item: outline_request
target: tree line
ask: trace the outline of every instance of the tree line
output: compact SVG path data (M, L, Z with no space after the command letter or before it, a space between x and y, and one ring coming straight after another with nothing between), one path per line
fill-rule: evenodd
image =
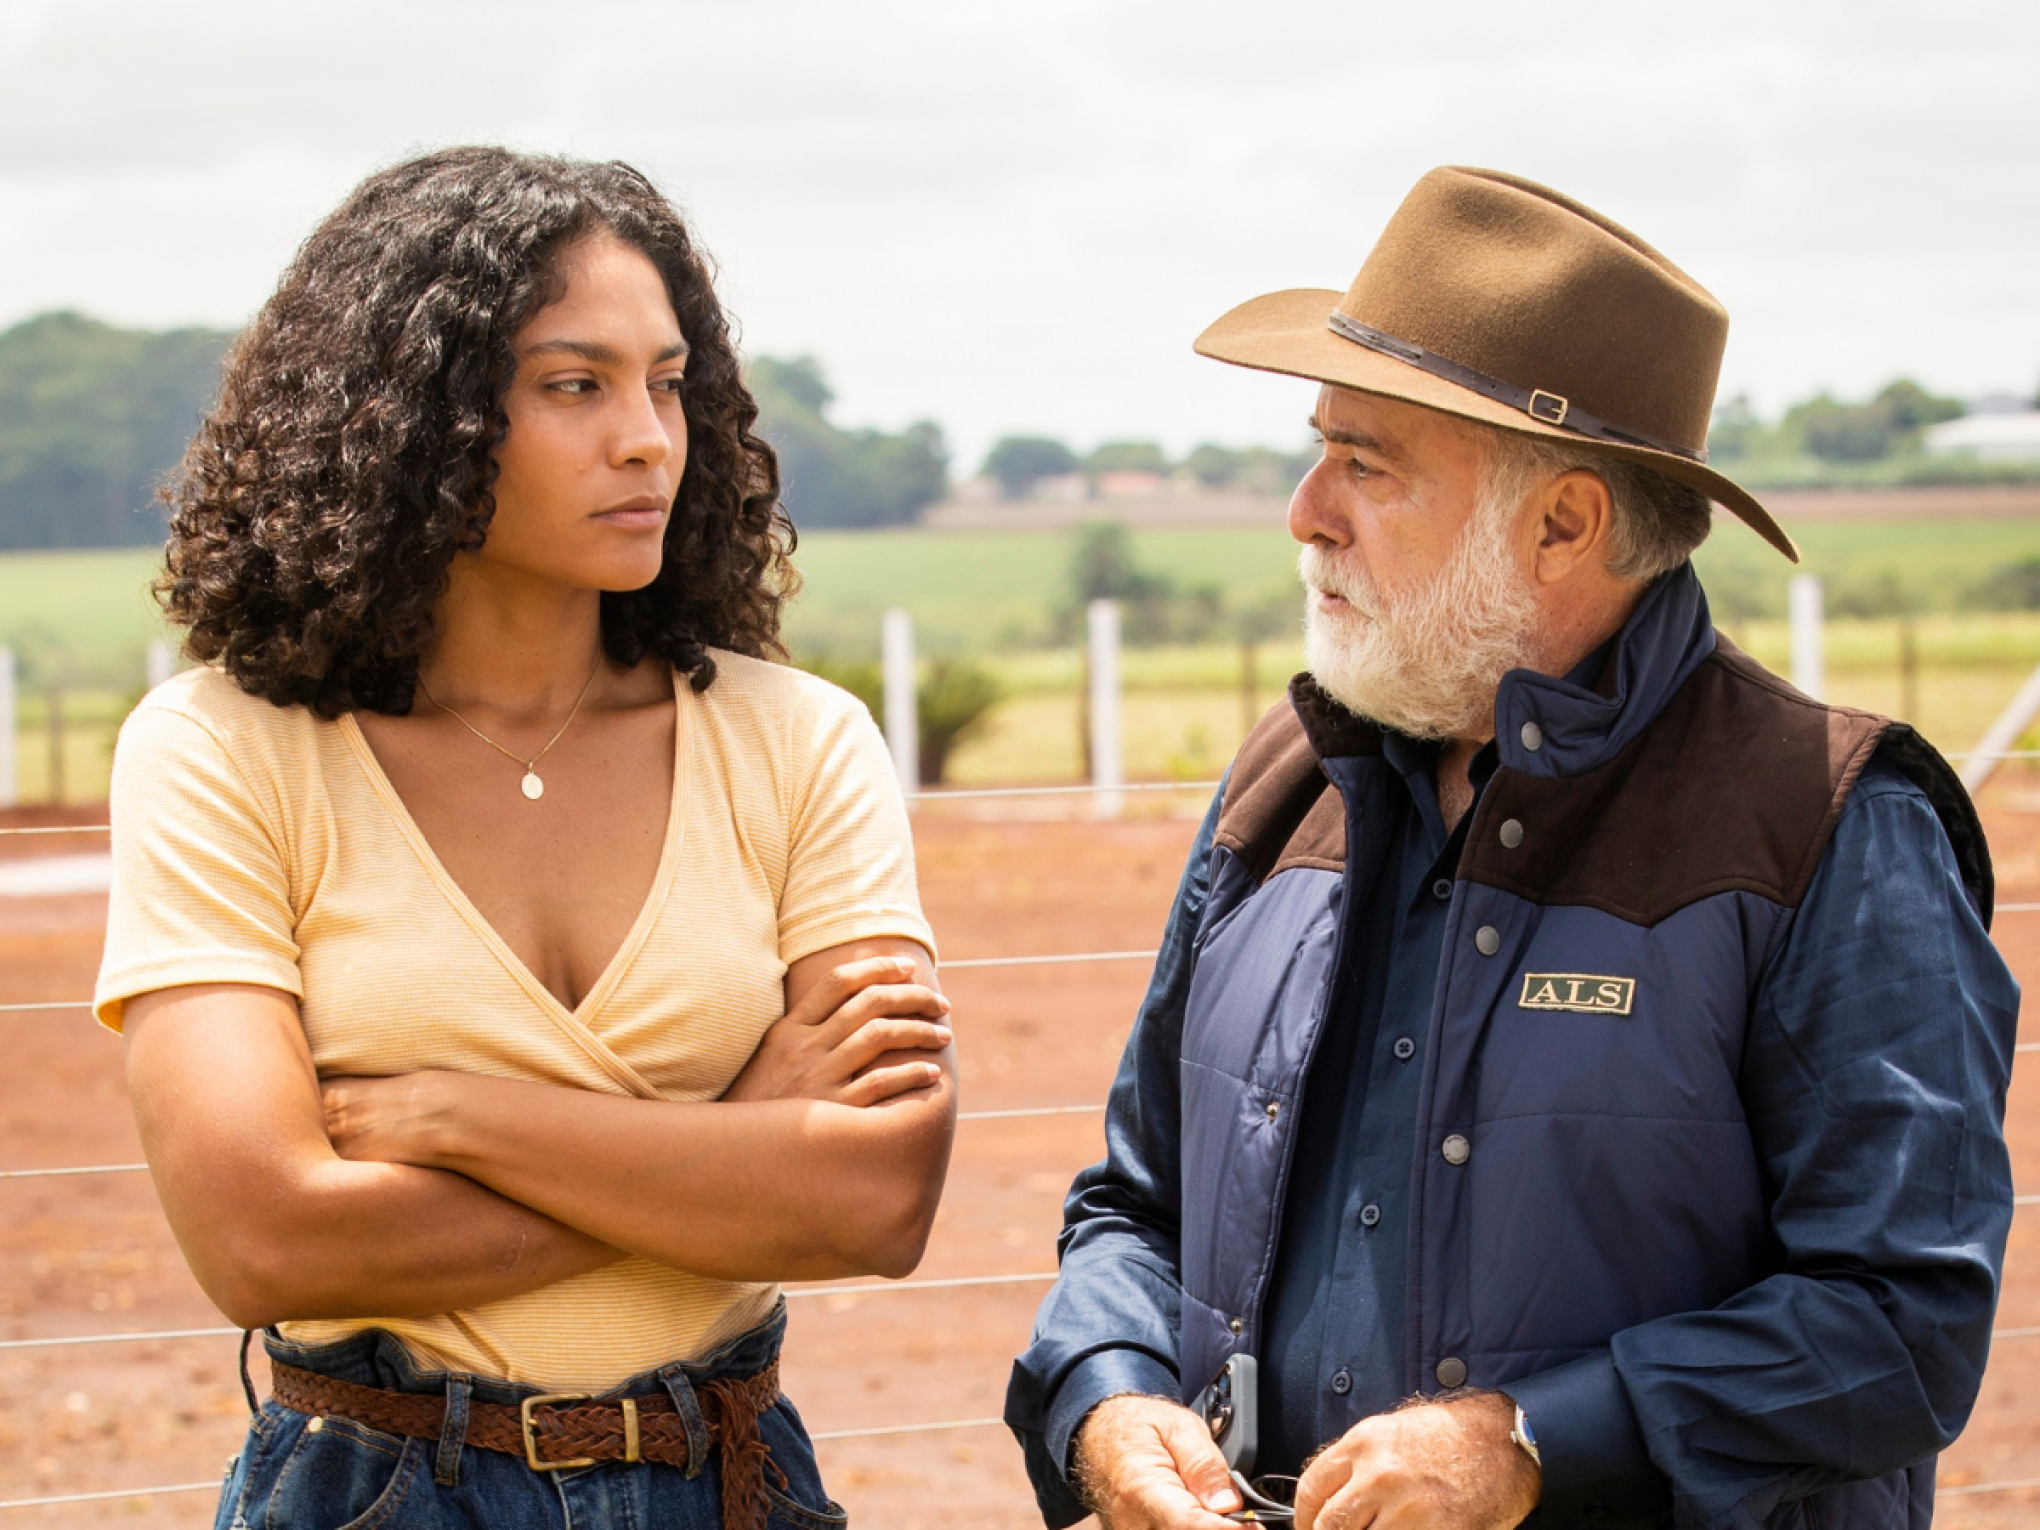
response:
M1911 379L1900 378L1863 400L1844 400L1825 392L1787 407L1775 420L1762 417L1745 394L1732 397L1718 408L1709 432L1709 458L1755 488L1927 483L2034 477L2034 464L1972 463L1958 458L1930 458L1923 449L1927 429L1968 412L1963 400L1933 393ZM1180 487L1287 494L1316 461L1316 447L1289 452L1267 447L1230 448L1206 443L1173 460L1157 442L1114 440L1081 454L1062 440L1043 435L1010 435L995 442L978 471L1004 498L1016 500L1077 490L1094 495L1114 472L1154 474ZM2029 406L2040 411L2040 392Z
M67 311L38 316L0 333L0 549L83 548L157 543L163 538L164 522L153 501L156 482L177 462L217 384L218 365L231 335L217 330L190 327L156 332L118 328Z
M39 315L0 333L0 551L152 545L161 542L166 526L156 495L216 393L220 363L233 335L200 327L153 331L116 327L70 311ZM816 361L762 357L750 362L748 377L761 410L759 431L778 451L785 504L802 527L864 527L911 522L948 492L948 453L938 426L924 420L898 433L840 428L827 417L833 398Z
M979 475L995 485L1004 499L1021 499L1036 494L1051 481L1067 482L1090 493L1110 474L1145 474L1195 489L1230 489L1248 493L1288 494L1316 460L1316 449L1285 451L1263 446L1238 448L1202 443L1179 459L1171 459L1158 442L1112 439L1081 455L1056 437L1013 435L1000 438L987 453Z
M148 545L161 540L164 523L154 495L213 397L230 332L200 327L153 331L116 327L72 312L42 314L0 333L0 550ZM810 357L752 359L747 374L761 411L760 431L779 453L785 502L797 525L816 528L909 525L949 492L949 454L940 426L924 419L899 432L842 428L828 416L834 399L820 364ZM1928 457L1920 443L1929 426L1964 413L1964 404L1901 378L1860 402L1820 394L1766 421L1742 398L1729 399L1718 412L1709 439L1713 460L1753 487L1950 482L2034 476L2034 466ZM1008 435L994 443L978 471L1005 497L1021 500L1053 488L1060 496L1087 497L1112 475L1144 475L1185 488L1286 495L1309 469L1316 450L1202 444L1176 459L1151 440L1108 440L1083 453L1049 435Z

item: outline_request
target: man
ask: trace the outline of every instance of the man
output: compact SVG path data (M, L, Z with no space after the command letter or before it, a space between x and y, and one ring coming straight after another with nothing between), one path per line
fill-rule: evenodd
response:
M1905 725L1805 699L1718 639L1689 561L1718 501L1795 560L1792 542L1753 498L1703 463L1727 315L1651 246L1577 203L1515 177L1450 168L1425 176L1396 214L1349 290L1274 293L1220 318L1197 349L1231 363L1317 380L1323 454L1290 503L1307 595L1307 672L1246 741L1198 837L1107 1110L1108 1153L1070 1192L1060 1274L1014 1373L1007 1406L1050 1526L1094 1510L1115 1530L1221 1530L1243 1502L1206 1424L1188 1407L1236 1354L1258 1361L1258 1473L1299 1474L1294 1519L1305 1530L1516 1525L1915 1527L1931 1516L1935 1454L1959 1433L1980 1385L2012 1199L2001 1128L2018 990L1987 939L1992 873L1974 809L1942 759Z

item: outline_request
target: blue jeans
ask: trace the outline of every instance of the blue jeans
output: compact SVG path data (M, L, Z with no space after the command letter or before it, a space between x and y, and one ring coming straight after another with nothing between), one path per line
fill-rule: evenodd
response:
M720 1459L713 1448L695 1475L668 1464L607 1462L575 1470L534 1473L521 1457L452 1442L407 1439L330 1415L313 1431L308 1417L270 1400L261 1406L225 1482L215 1530L594 1530L598 1527L721 1530ZM447 1396L463 1417L467 1400L514 1404L537 1390L469 1374L419 1371L399 1340L381 1330L368 1330L337 1343L305 1347L270 1334L264 1339L271 1358L331 1377L390 1390ZM848 1517L823 1491L808 1435L792 1404L783 1397L760 1417L759 1430L788 1486L767 1469L766 1488L772 1530L841 1530ZM701 1381L756 1374L778 1354L785 1323L783 1306L771 1319L696 1363L676 1363L630 1379L603 1396L667 1392L684 1414L698 1417L690 1392Z

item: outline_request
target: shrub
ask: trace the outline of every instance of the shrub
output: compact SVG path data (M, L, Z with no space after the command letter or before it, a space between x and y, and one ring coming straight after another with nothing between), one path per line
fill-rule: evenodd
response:
M981 735L990 724L992 713L1005 696L1002 685L987 668L967 661L939 659L924 666L915 689L920 780L928 787L943 784L954 751ZM883 724L884 692L882 669L875 662L838 660L824 654L802 661L802 668L843 688L864 704L875 720Z
M2011 564L2001 565L1971 589L1971 599L1977 606L1992 610L2040 610L2040 558L2029 558Z
M1079 465L1076 455L1062 442L1045 437L1007 436L994 443L982 467L983 474L997 481L1005 497L1015 499L1024 497L1038 480L1075 472Z

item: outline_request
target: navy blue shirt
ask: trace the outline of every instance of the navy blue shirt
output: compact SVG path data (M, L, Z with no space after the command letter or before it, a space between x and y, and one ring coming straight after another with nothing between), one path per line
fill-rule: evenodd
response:
M1774 1173L1813 1163L1835 1194L1775 1204L1771 1219L1789 1268L1711 1312L1669 1317L1615 1335L1610 1350L1511 1384L1543 1442L1547 1495L1582 1476L1663 1484L1669 1473L1688 1502L1758 1505L1837 1481L1833 1468L1790 1464L1924 1458L1956 1435L1972 1406L1985 1360L2011 1193L1999 1123L2019 992L1969 898L1940 818L1921 790L1894 768L1873 759L1850 794L1794 919L1753 992L1744 1057L1753 1148ZM1262 1353L1263 1471L1289 1465L1400 1397L1408 1184L1419 1052L1404 1065L1397 1043L1420 1043L1435 984L1442 901L1428 887L1458 862L1438 819L1428 749L1404 743L1391 758L1406 786L1400 848L1348 926L1348 949L1361 954L1309 1079ZM1092 1407L1122 1392L1178 1397L1173 1254L1181 1195L1176 1119L1181 1035L1218 814L1215 801L1194 843L1107 1115L1107 1158L1073 1186L1063 1249L1082 1233L1088 1251L1045 1298L1033 1344L1016 1366L1006 1408L1051 1524L1082 1516L1065 1480L1072 1437ZM1922 1115L1967 1125L1950 1172L1956 1190L1924 1213L1908 1199L1881 1120ZM1950 1279L1954 1255L1994 1279Z
M1339 974L1337 1006L1310 1067L1266 1317L1262 1354L1260 1471L1296 1474L1309 1457L1360 1419L1391 1407L1404 1397L1402 1343L1411 1170L1422 1070L1420 1047L1428 1028L1456 868L1472 811L1447 835L1434 783L1439 748L1389 733L1383 751L1405 788L1386 805L1393 850L1363 904L1347 914L1346 969ZM1477 798L1497 766L1492 744L1476 754L1468 773ZM1603 653L1581 668L1597 675Z

